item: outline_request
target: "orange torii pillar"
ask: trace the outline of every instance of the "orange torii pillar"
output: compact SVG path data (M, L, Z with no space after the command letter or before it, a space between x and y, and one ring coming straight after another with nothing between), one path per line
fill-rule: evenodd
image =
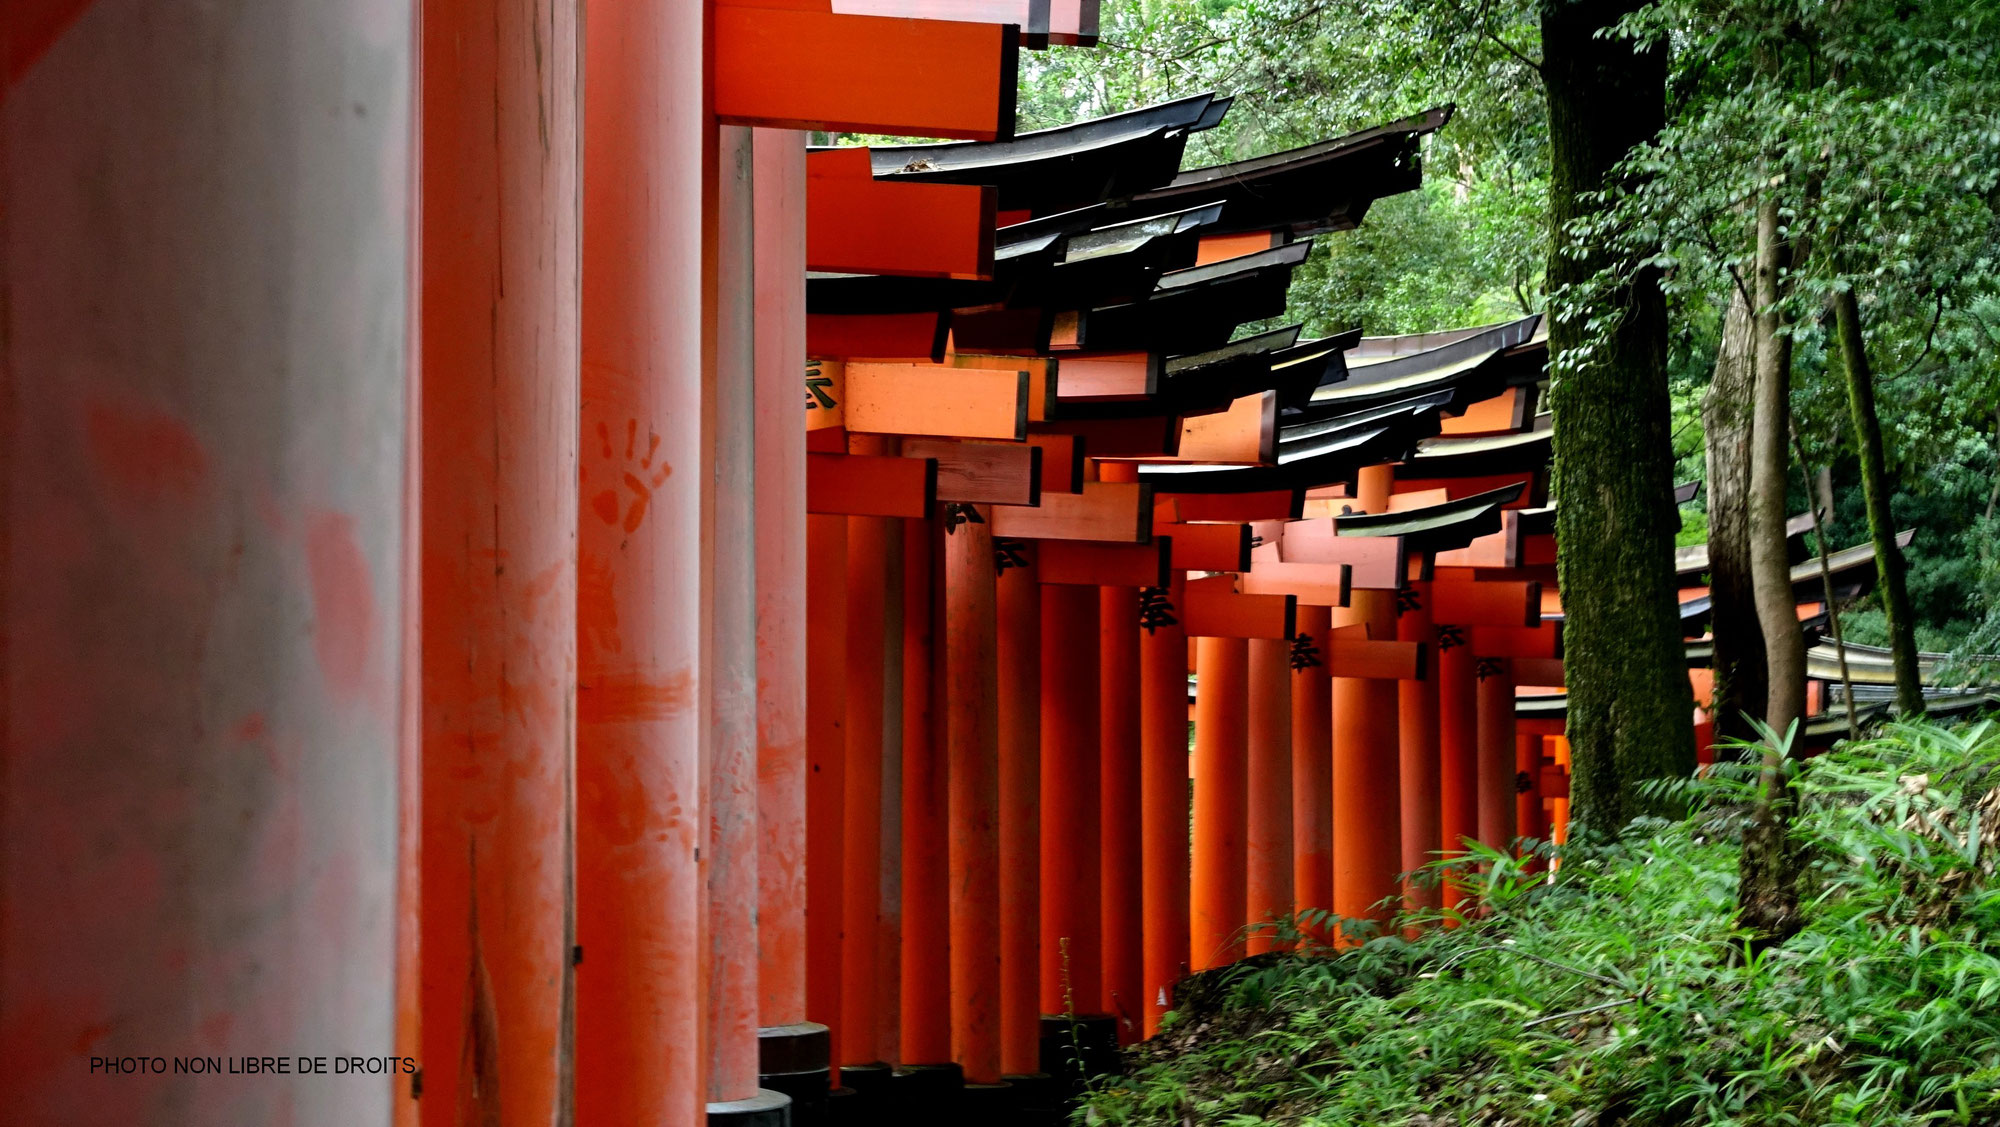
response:
M0 1122L18 1125L410 1121L410 1077L290 1076L226 1084L204 1075L89 1076L90 1055L295 1053L421 1054L398 1007L398 956L415 924L399 881L399 784L415 765L416 498L412 438L412 22L408 5L375 9L297 0L226 6L165 0L149 4L8 5L6 89L0 114L8 324L0 368L0 711L1 996L6 1002Z
M628 1123L693 1124L704 1115L702 886L699 858L709 815L702 800L701 559L702 432L704 115L702 74L662 53L659 45L703 42L701 7L658 0L637 0L593 12L586 25L582 304L582 511L578 541L578 627L576 931L592 970L577 976L575 1098L578 1127Z
M424 1062L434 1098L419 1104L424 1123L443 1125L465 1118L545 1119L565 1114L567 997L574 986L567 863L578 653L576 585L578 356L577 11L555 12L553 25L479 0L450 0L423 6L422 129L423 707L422 976ZM583 491L611 490L616 517L644 501L625 490L600 448L660 465L659 452L600 421L599 452L583 466ZM465 1049L490 1034L482 1060ZM546 62L530 48L547 35Z
M1477 661L1470 644L1470 628L1452 625L1435 626L1438 634L1438 673L1440 770L1440 850L1446 858L1462 856L1466 840L1478 840L1479 731L1476 678ZM1448 880L1441 899L1445 907L1459 907L1463 897L1455 883Z
M1401 865L1405 873L1404 904L1410 910L1438 908L1442 902L1441 889L1419 870L1437 860L1441 845L1441 818L1442 812L1439 678L1436 670L1425 670L1424 678L1398 681L1401 809ZM1435 653L1437 637L1430 610L1431 583L1420 582L1397 594L1402 611L1397 620L1397 639L1422 644L1427 652Z
M936 675L944 656L936 649L934 628L943 597L942 560L936 550L938 526L934 520L903 521L902 661L902 924L899 1047L904 1066L944 1066L952 1057L950 952L948 794L945 741L940 730L941 714L936 704L945 687Z
M1293 644L1285 639L1251 639L1248 644L1248 711L1246 773L1246 954L1256 954L1279 948L1276 928L1293 914L1293 874L1291 686L1290 658Z
M1517 835L1515 798L1516 726L1514 683L1509 662L1503 658L1481 658L1477 669L1478 785L1478 840L1492 849L1507 850Z
M1102 970L1099 928L1099 769L1100 711L1098 593L1094 587L1044 583L1041 594L1041 901L1041 1008L1044 1015L1096 1015L1101 998Z
M805 626L808 667L806 729L809 770L807 782L806 983L808 1020L828 1026L830 1059L838 1061L841 1051L841 950L845 736L847 599L847 516L809 513L807 520L807 563L810 579Z
M891 1070L878 1049L877 990L882 849L883 775L885 747L885 597L892 527L889 517L848 516L847 535L844 754L842 780L840 1021L836 1026L841 1085L871 1096L886 1084ZM872 435L849 435L849 452L859 455L886 455L888 440Z
M1230 964L1243 955L1242 924L1246 900L1248 645L1245 639L1202 637L1197 639L1190 909L1190 967L1197 971Z
M1543 806L1540 782L1543 738L1539 733L1517 731L1515 795L1517 836L1539 843L1547 841L1547 819ZM1542 860L1525 851L1524 870L1531 872L1539 871L1544 867Z
M1139 599L1137 587L1108 586L1099 588L1100 752L1099 820L1100 832L1099 931L1102 947L1102 992L1099 1009L1116 1017L1119 1042L1128 1044L1143 1037L1143 945L1140 843L1140 743Z
M1010 1078L1034 1076L1040 1070L1040 769L1041 589L1029 541L998 544L998 633L1000 842L1001 1048L1003 1073Z
M760 1084L793 1098L795 1119L820 1114L828 1085L827 1028L806 1021L806 802L808 767L806 748L806 577L805 443L797 395L804 364L804 211L805 133L760 129L754 131L755 349L756 422L755 445L757 647L759 900L756 934L759 953Z
M1325 662L1331 651L1331 608L1321 606L1299 606L1291 683L1293 902L1295 911L1330 910L1332 902L1332 841L1331 682ZM1334 937L1315 927L1310 932L1321 943Z
M970 506L953 505L946 514L946 725L947 729L951 993L953 1057L961 1065L968 1085L984 1086L980 1100L1004 1100L1001 1077L998 828L999 753L995 565L989 514Z
M1335 676L1332 680L1334 735L1333 743L1334 909L1343 919L1383 919L1401 893L1398 879L1401 857L1399 776L1398 694L1393 681ZM1387 640L1395 638L1395 592L1380 590L1354 590L1349 608L1334 613L1335 624L1364 624L1370 639ZM1357 494L1359 510L1366 512L1386 512L1394 467L1377 465L1359 471Z
M1143 934L1144 1033L1149 1037L1157 1030L1160 1015L1172 1006L1171 987L1188 971L1189 909L1189 768L1187 688L1187 638L1175 613L1182 574L1176 571L1171 589L1150 588L1141 592L1139 605L1141 698L1141 915Z

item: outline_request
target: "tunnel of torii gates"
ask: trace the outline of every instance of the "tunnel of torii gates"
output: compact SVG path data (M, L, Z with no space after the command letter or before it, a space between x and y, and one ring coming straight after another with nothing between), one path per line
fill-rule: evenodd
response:
M1154 1028L1179 976L1281 943L1268 921L1311 908L1364 919L1452 894L1399 877L1471 839L1561 836L1566 812L1559 634L1537 319L1413 337L1302 339L1281 321L1289 277L1316 237L1358 225L1373 199L1419 186L1419 143L1449 109L1270 156L1182 171L1183 146L1229 107L1211 95L1015 136L1017 50L1096 38L1092 0L638 0L537 10L487 1L16 0L6 15L3 549L4 915L0 915L0 1119L10 1124L659 1124L1045 1120L1077 1072ZM389 1058L388 1075L298 1075L270 1085L171 1070L95 1076L92 1060L276 1055ZM805 129L956 139L960 143L809 151Z

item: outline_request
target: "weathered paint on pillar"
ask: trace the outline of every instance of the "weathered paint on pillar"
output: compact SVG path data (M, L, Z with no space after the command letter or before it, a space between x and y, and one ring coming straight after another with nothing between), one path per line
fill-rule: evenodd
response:
M1151 589L1141 593L1140 623L1141 767L1141 861L1145 1035L1156 1032L1160 1015L1172 1006L1171 987L1188 969L1189 748L1186 691L1187 640L1175 612L1179 575L1173 589Z
M904 612L904 520L886 521L884 552L883 666L883 740L878 832L877 904L875 933L875 967L873 971L875 1038L879 1060L900 1062L902 871L902 756Z
M423 7L422 132L423 797L423 1058L434 1099L419 1103L424 1123L443 1124L489 1116L499 1121L541 1121L569 1113L572 991L569 854L577 655L576 599L578 348L578 12L552 11L548 27L529 13L478 0L442 0ZM537 56L532 40L547 34L547 58Z
M1296 627L1297 637L1307 641L1291 674L1293 898L1296 911L1330 911L1332 903L1332 723L1331 682L1325 662L1331 650L1329 607L1299 606ZM1306 929L1321 943L1332 939L1323 927Z
M1332 679L1334 726L1333 755L1334 909L1340 917L1386 919L1400 901L1401 840L1399 782L1398 700L1394 683L1386 680L1336 677ZM1334 625L1363 624L1370 639L1395 638L1395 595L1390 591L1358 590L1352 593L1350 608L1334 613ZM1392 466L1362 468L1358 480L1358 509L1368 512L1385 512L1393 474Z
M1464 854L1464 842L1478 838L1478 724L1476 674L1476 658L1469 643L1470 630L1443 624L1436 628L1440 637L1438 658L1440 773L1440 850L1447 859ZM1445 907L1456 907L1464 900L1456 882L1447 881L1442 897Z
M1117 1017L1121 1042L1130 1043L1143 1036L1143 930L1141 925L1140 798L1140 701L1138 590L1130 587L1099 588L1100 738L1100 881L1099 910L1102 963L1101 1010Z
M832 1061L840 1062L842 1026L841 936L843 863L846 672L848 517L815 513L807 517L808 577L806 635L808 665L807 738L809 765L807 788L807 1020L829 1026Z
M1040 1002L1040 683L1041 675L1040 590L1032 547L1023 541L1018 547L1002 546L999 562L1006 565L997 578L1000 829L1001 1025L1003 1074L1012 1076L1039 1072Z
M1420 870L1436 861L1440 850L1442 810L1438 675L1436 667L1436 634L1430 613L1431 584L1418 582L1399 594L1403 607L1397 621L1397 639L1426 647L1425 678L1398 681L1401 820L1401 867L1408 876L1403 887L1404 905L1409 910L1436 908L1441 904L1441 888Z
M755 490L754 161L752 129L724 125L717 130L712 247L717 282L710 324L714 376L707 390L708 446L714 458L711 531L705 538L710 609L708 683L710 749L708 767L708 979L706 992L709 1078L706 1098L714 1104L750 1100L758 1096L758 950L756 944L759 876L755 566L757 506Z
M1477 674L1478 738L1478 840L1495 850L1506 850L1517 835L1515 796L1516 725L1513 677L1507 659L1482 658Z
M845 659L846 714L844 732L845 761L842 774L841 987L838 1065L878 1063L876 997L883 790L885 679L884 631L885 581L892 529L888 518L848 516ZM884 438L858 435L849 439L854 454L879 455L885 452Z
M703 1114L706 1060L702 1023L703 893L698 855L708 827L703 803L701 641L702 374L704 121L701 70L679 60L704 34L701 6L663 0L592 6L585 24L582 353L582 487L578 560L578 630L576 904L578 938L590 968L577 976L575 1121L581 1126L696 1123Z
M1291 681L1289 662L1292 642L1282 639L1255 639L1248 642L1247 830L1246 835L1246 954L1257 954L1286 946L1275 937L1292 913L1293 883Z
M1190 942L1191 968L1198 971L1235 962L1243 955L1242 917L1246 900L1247 644L1241 639L1203 637L1198 639L1196 712L1193 759Z
M953 1054L969 1083L997 1083L1001 1078L999 989L1000 977L998 870L998 757L995 568L988 513L951 525L945 539L946 575L947 716L950 853L950 927Z
M1041 1004L1044 1014L1095 1014L1102 995L1102 951L1099 932L1099 752L1098 596L1095 587L1043 585L1041 601L1041 858Z
M0 130L0 282L9 296L0 372L0 934L0 1120L12 1125L286 1122L314 1127L389 1121L391 1086L337 1075L228 1086L196 1075L90 1077L90 1055L395 1052L399 774L406 669L405 502L409 416L411 11L406 3L363 8L286 0L251 5L101 0L11 48Z
M760 129L754 131L755 346L756 422L755 440L758 727L758 922L760 1025L781 1026L805 1022L806 659L803 623L806 618L805 448L800 397L804 366L805 184L805 133Z
M942 596L941 561L934 547L939 534L936 521L909 521L903 527L902 783L902 927L899 1036L902 1062L937 1064L951 1060L951 1009L950 988L946 742L941 737L941 714L935 706L945 686L935 674L944 655L935 646L936 611Z

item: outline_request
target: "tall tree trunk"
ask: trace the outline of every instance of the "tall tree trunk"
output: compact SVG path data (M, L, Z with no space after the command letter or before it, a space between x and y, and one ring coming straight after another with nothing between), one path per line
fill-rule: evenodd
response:
M1804 708L1804 646L1789 574L1785 512L1791 349L1780 305L1790 248L1780 228L1777 199L1767 194L1757 209L1755 275L1755 374L1751 448L1750 559L1757 615L1765 637L1769 681L1765 719L1777 736L1764 746L1757 801L1740 856L1739 921L1764 943L1780 943L1798 930L1797 853L1789 841L1790 791L1785 772L1783 739Z
M1732 286L1711 384L1702 406L1706 443L1706 478L1714 684L1711 709L1717 737L1751 741L1757 734L1747 718L1762 717L1768 691L1764 639L1756 614L1749 560L1750 445L1752 436L1752 396L1755 378L1751 308L1742 286Z
M1825 606L1838 658L1848 738L1853 741L1859 738L1854 687L1842 627L1835 600L1835 592L1829 560L1828 538L1822 518L1832 513L1830 473L1823 467L1817 476L1809 467L1804 446L1795 420L1792 427L1793 450L1812 496L1809 507Z
M1875 550L1879 587L1888 623L1895 676L1897 709L1905 718L1923 715L1925 706L1918 669L1913 617L1909 605L1903 555L1896 544L1882 433L1875 403L1872 368L1866 352L1857 300L1852 290L1842 290L1832 298L1840 353L1845 367L1849 406L1858 449L1870 534Z
M1559 574L1567 617L1564 636L1574 823L1601 832L1615 832L1647 806L1636 791L1643 780L1686 775L1694 769L1692 702L1676 601L1672 550L1678 516L1674 503L1666 365L1666 313L1656 274L1646 271L1593 313L1616 316L1616 324L1587 360L1576 359L1587 332L1583 317L1553 320L1549 337L1558 368L1552 383ZM1582 195L1604 189L1611 169L1636 144L1652 139L1664 124L1665 52L1603 34L1642 0L1542 0L1543 75L1550 117L1552 243L1548 274L1551 290L1584 282L1610 261L1603 246L1574 247L1569 224L1595 209Z

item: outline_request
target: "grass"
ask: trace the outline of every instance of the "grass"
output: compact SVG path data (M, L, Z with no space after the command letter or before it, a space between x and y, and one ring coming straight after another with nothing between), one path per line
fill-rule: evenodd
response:
M1133 1050L1126 1076L1099 1083L1078 1115L1079 1123L1190 1125L1645 1125L2000 1124L2000 883L1992 879L2000 840L2000 728L1987 723L1962 730L1911 724L1808 762L1796 771L1803 806L1794 834L1809 860L1802 890L1808 926L1785 944L1758 951L1732 923L1744 780L1721 774L1683 785L1697 812L1683 822L1636 824L1621 841L1566 848L1558 879L1527 875L1507 856L1485 854L1486 874L1456 874L1480 887L1490 911L1446 929L1430 916L1414 939L1387 933L1333 956L1269 955L1188 980L1161 1035Z

